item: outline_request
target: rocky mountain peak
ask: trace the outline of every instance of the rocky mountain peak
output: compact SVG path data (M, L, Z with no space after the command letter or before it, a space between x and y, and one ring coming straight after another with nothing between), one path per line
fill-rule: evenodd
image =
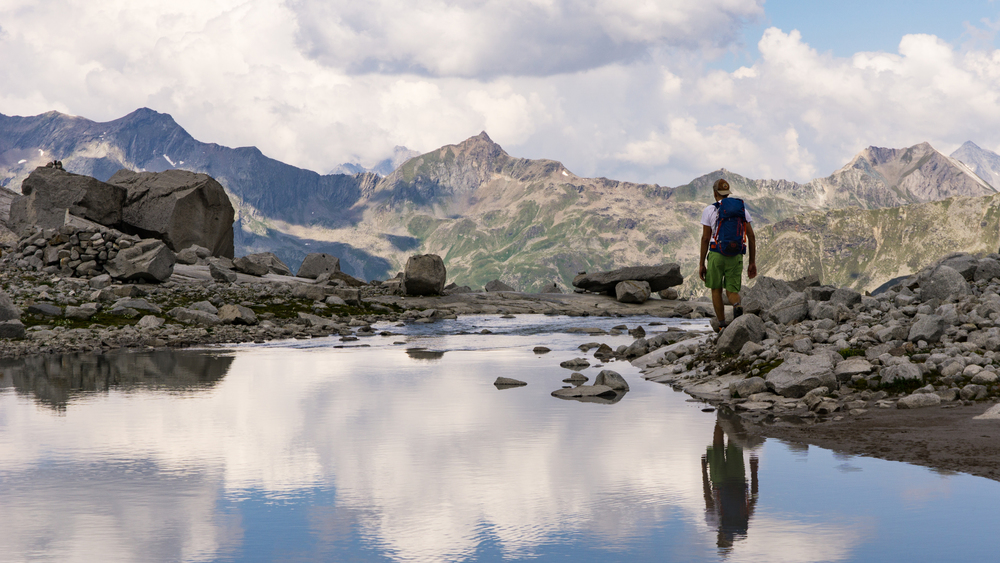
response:
M971 141L966 141L962 146L951 154L950 157L963 163L973 172L996 189L1000 184L1000 155L988 150L983 149Z

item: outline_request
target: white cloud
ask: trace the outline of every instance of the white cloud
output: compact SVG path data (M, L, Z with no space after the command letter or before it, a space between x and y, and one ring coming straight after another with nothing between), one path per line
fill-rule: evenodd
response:
M321 172L354 158L370 164L388 156L397 144L425 152L485 131L514 156L558 159L576 174L677 185L721 166L752 177L778 177L802 181L832 172L867 145L902 147L926 141L944 150L970 139L985 147L1000 147L1000 52L980 43L952 46L931 35L902 36L897 53L863 52L846 58L816 51L795 30L766 29L755 61L729 73L710 64L721 50L738 48L740 22L761 16L762 3L754 0L634 2L547 0L420 2L339 2L259 0L149 2L58 0L46 3L5 3L0 9L0 74L6 77L0 93L0 114L34 115L53 109L98 120L113 120L143 105L170 114L199 140L233 146L257 145L268 156Z

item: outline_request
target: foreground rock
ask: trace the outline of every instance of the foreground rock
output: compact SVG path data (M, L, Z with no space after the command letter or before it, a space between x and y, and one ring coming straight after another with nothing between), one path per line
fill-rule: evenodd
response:
M313 279L317 278L324 273L329 274L340 272L340 263L339 258L333 256L325 253L310 253L304 259L296 275L298 277Z
M646 302L649 298L651 294L650 284L645 281L626 280L616 284L615 289L616 299L622 303L635 303L640 304Z
M105 264L105 269L115 279L125 281L144 281L161 282L165 281L172 275L176 257L162 241L155 239L144 239L134 245L120 251L112 261Z
M122 213L122 220L126 227L147 237L155 237L165 242L172 251L177 252L197 244L209 249L214 256L234 257L233 224L235 213L231 203L222 186L210 176L182 170L169 170L157 173L120 170L109 179L109 183L127 189L127 195Z
M632 280L648 282L651 292L658 292L674 286L683 285L683 278L680 273L680 266L676 264L665 264L658 266L641 266L627 267L612 271L578 275L572 282L575 287L597 293L607 293L614 292L618 283Z

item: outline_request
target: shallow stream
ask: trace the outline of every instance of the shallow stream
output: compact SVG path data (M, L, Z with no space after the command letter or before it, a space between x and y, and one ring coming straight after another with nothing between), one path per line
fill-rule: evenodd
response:
M632 389L613 405L552 398L570 372L558 363L585 355L576 348L584 342L631 343L632 337L564 333L567 327L643 326L651 333L669 326L649 326L650 318L611 319L522 316L515 319L471 317L425 325L375 326L398 334L344 342L336 337L222 349L41 357L0 363L0 561L767 561L771 562L992 560L1000 482L748 437L741 425L662 385L642 380L636 369L620 361L605 366L624 375ZM528 381L528 386L501 390L492 385L498 375ZM600 367L579 370L593 380ZM542 355L531 352L539 344L553 349Z

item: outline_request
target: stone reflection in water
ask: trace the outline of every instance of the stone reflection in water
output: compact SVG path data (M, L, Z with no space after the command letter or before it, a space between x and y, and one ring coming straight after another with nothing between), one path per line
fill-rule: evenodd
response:
M405 350L409 357L416 360L431 361L439 360L444 356L445 351L430 350L423 348L409 348Z
M74 397L89 393L105 392L112 388L127 389L134 387L164 388L170 390L207 388L213 386L225 376L233 361L232 357L193 351L164 351L149 352L126 352L106 354L78 353L0 360L0 386L13 386L18 394L32 396L39 402L62 412Z
M705 503L706 522L717 530L717 545L722 555L730 553L736 540L746 538L759 495L758 458L754 452L750 456L750 478L748 483L744 458L744 448L758 445L743 429L738 418L730 418L721 413L715 424L712 443L701 459L703 488Z

